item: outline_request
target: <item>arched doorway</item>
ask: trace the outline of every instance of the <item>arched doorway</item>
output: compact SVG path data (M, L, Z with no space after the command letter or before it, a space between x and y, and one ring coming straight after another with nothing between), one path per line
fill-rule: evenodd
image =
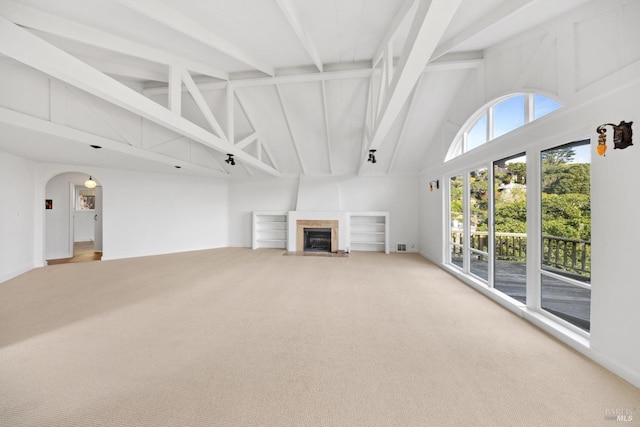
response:
M48 265L72 262L79 262L100 260L102 256L102 187L97 179L89 174L81 172L65 172L52 177L45 186L44 253Z

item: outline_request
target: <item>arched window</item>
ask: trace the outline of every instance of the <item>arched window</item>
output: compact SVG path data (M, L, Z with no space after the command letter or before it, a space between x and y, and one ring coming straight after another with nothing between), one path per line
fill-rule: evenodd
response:
M543 95L531 93L521 93L499 98L477 111L466 123L453 141L445 160L445 162L510 132L524 125L542 117L560 108L560 104L554 100Z

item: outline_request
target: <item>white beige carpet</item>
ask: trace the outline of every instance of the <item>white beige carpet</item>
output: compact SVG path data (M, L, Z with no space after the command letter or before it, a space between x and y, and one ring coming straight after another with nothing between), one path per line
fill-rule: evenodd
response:
M640 390L629 384L454 279L416 254L353 253L347 258L313 257L285 257L280 250L219 249L189 253L114 261L59 265L38 269L0 285L0 426L535 426L595 426L640 425ZM635 411L630 424L605 420L608 412L620 408Z

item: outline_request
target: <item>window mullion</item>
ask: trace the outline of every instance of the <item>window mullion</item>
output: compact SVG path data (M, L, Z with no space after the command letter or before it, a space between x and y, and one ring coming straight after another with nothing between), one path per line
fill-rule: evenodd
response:
M489 107L487 111L487 126L486 133L487 137L486 141L488 142L493 140L494 134L494 111L493 107Z
M463 242L462 240L463 248L463 269L466 275L470 273L470 259L471 261L470 252L470 204L469 200L470 198L469 193L470 189L469 180L469 171L465 171L463 175Z
M535 111L534 98L534 94L530 93L526 93L524 100L525 103L524 108L524 124L529 123L535 120L535 116L534 115Z
M495 228L495 184L495 169L492 162L488 167L488 172L487 176L488 182L488 195L489 199L488 208L488 263L488 279L487 283L490 288L494 288L495 248L495 236L494 232Z

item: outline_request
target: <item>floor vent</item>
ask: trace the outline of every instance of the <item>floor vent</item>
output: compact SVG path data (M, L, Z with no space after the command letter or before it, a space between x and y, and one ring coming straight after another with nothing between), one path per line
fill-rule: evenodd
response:
M406 244L397 244L397 251L400 252L406 252Z

